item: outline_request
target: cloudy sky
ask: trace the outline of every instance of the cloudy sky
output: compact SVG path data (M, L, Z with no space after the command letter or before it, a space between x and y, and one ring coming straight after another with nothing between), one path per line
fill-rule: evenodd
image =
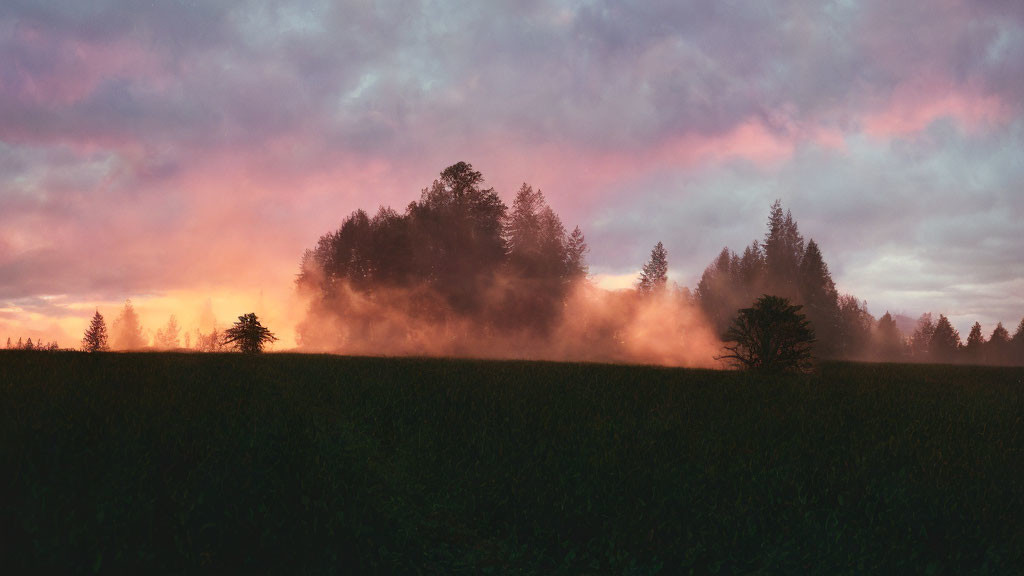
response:
M792 211L804 234L818 240L840 289L866 299L872 312L945 313L964 334L975 319L989 331L999 319L1015 328L1024 310L1024 5L1009 0L684 2L680 1L377 1L281 3L105 0L5 0L0 6L0 336L37 335L75 345L95 308L110 316L130 297L153 330L174 311L188 328L210 306L222 324L253 308L264 312L288 343L295 323L290 285L302 252L355 208L404 207L448 164L470 161L508 202L523 180L542 189L568 226L580 224L589 239L591 271L608 287L632 280L657 240L668 248L673 279L690 287L723 245L738 250L763 233L769 205L777 197Z

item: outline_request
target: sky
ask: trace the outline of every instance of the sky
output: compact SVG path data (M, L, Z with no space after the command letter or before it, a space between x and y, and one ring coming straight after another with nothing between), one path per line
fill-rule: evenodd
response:
M777 197L821 248L839 289L866 300L871 313L946 314L964 336L976 319L989 333L998 320L1013 330L1024 311L1024 3L1007 0L694 2L659 0L460 2L445 1L253 2L6 0L0 5L0 336L36 336L74 346L97 308L111 320L129 297L150 331L174 313L187 330L212 310L220 326L255 310L289 347L302 309L291 288L302 252L356 209L390 205L401 210L449 164L470 161L509 204L522 181L541 189L568 227L581 225L591 249L588 260L596 282L609 287L629 286L658 240L668 249L671 279L691 287L724 245L738 251L763 234L769 206Z

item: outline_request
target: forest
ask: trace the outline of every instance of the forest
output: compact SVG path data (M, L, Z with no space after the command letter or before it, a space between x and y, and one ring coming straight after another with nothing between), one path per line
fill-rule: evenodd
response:
M362 209L350 214L336 231L322 235L315 248L304 252L296 285L313 300L306 318L297 328L301 346L325 350L487 354L496 345L505 352L528 354L557 347L569 358L591 358L598 349L610 359L629 358L648 347L647 333L689 335L675 345L708 344L707 338L721 338L740 309L750 305L759 295L772 293L801 306L816 335L815 356L828 359L1005 364L1024 364L1024 318L1012 336L1001 322L986 339L978 322L964 341L945 315L922 314L913 332L904 334L889 311L877 319L868 312L867 303L836 288L820 246L812 238L805 241L794 218L778 201L771 205L763 239L755 239L739 253L725 247L704 271L694 291L668 283L668 255L660 242L653 248L633 291L614 293L599 290L587 283L586 240L578 225L570 234L540 192L524 182L509 210L492 188L483 188L484 176L463 161L447 168L403 213L382 206L372 218ZM662 313L637 316L653 307ZM553 342L554 335L570 341Z
M738 313L764 294L781 297L800 307L814 332L813 357L823 359L899 362L1024 365L1024 318L1012 333L1000 322L987 336L977 321L964 339L944 314L924 313L917 320L885 312L879 319L872 316L865 301L837 290L821 247L813 238L805 240L793 215L778 199L770 206L764 234L738 252L725 246L704 270L693 290L668 281L669 256L661 241L654 246L632 290L601 290L588 276L586 239L579 225L569 230L547 202L543 192L523 182L509 208L470 163L460 162L448 167L401 212L382 205L372 217L360 208L344 218L338 230L321 235L315 247L303 253L295 289L309 302L306 314L295 327L299 351L354 354L456 356L600 361L718 368L726 334ZM157 331L145 330L129 299L111 325L109 348L116 350L188 350L216 352L229 350L210 310L203 309L200 329L184 331L173 314ZM8 338L6 348L43 351L59 350L57 343ZM99 310L93 320L107 330Z

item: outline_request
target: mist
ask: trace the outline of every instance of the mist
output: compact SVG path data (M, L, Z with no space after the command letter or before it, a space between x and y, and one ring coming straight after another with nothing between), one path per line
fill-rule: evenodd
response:
M522 287L522 278L497 277L489 289L485 307L475 314L460 313L447 304L444 297L429 288L389 288L368 294L347 285L340 286L334 298L311 304L308 313L296 328L299 351L363 355L410 356L436 356L606 362L713 368L722 364L714 359L722 345L703 316L684 294L670 289L646 296L632 290L608 291L584 280L574 285L553 317L542 326L522 327L522 318L516 319L520 327L511 327L497 318Z

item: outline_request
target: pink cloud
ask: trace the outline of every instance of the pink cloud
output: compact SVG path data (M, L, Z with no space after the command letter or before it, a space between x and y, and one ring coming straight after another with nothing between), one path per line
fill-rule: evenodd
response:
M934 121L946 118L956 121L963 129L974 132L983 130L1005 120L1011 116L1011 109L997 96L985 94L969 86L958 86L947 83L927 83L910 81L902 84L874 111L866 113L861 122L862 129L869 135L880 138L907 136L927 128Z

